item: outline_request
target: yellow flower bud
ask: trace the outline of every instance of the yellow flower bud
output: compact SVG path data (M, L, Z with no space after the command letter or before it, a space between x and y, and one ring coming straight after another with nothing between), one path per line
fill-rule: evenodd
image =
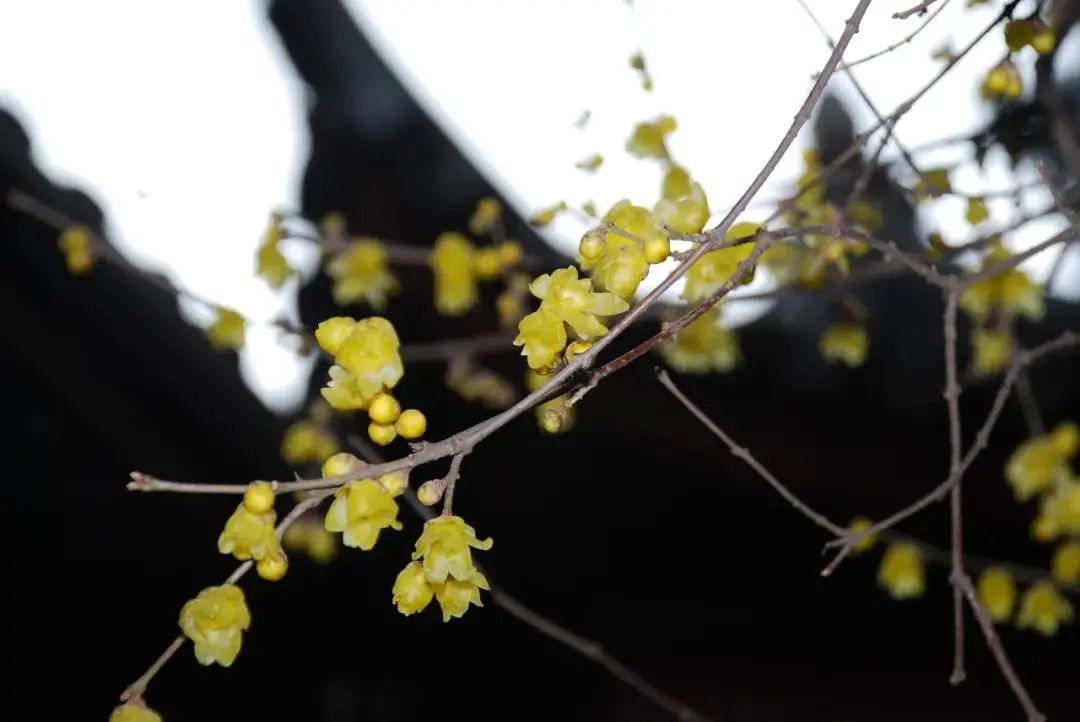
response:
M384 392L376 395L372 400L368 408L368 413L372 422L385 425L391 424L396 421L401 412L401 408L399 402L390 394Z
M853 546L851 551L852 555L857 555L869 550L876 544L878 538L874 533L863 538ZM852 533L859 533L871 528L874 523L869 519L862 516L858 516L851 521L848 526L848 531Z
M286 556L282 551L278 550L275 554L265 557L257 562L256 566L256 570L259 576L264 579L271 582L278 581L285 576L288 566L288 560Z
M666 260L670 253L670 242L668 238L653 238L646 242L644 249L645 260L651 264L657 264Z
M243 503L246 509L253 514L265 514L273 509L275 502L275 493L271 484L265 481L253 481L248 486L243 497Z
M81 225L73 225L63 230L59 237L58 244L65 257L65 262L69 273L77 276L87 274L92 268L95 261L93 250L93 235L89 228Z
M388 445L396 439L397 433L394 424L380 424L373 422L368 425L368 435L372 442L380 446L384 446Z
M583 236L579 244L579 253L584 259L592 261L597 260L603 256L606 250L606 244L602 234L594 230L587 233Z
M427 429L427 420L425 415L421 411L414 409L405 409L398 418L396 424L396 432L406 439L417 439L424 435Z
M393 497L399 496L404 492L408 485L408 476L406 472L402 471L391 472L379 477L378 481L389 494Z
M442 479L434 479L425 482L417 489L417 497L420 502L426 506L432 506L436 504L441 500L446 487L446 482Z
M324 477L338 477L357 472L364 467L366 463L351 453L345 452L340 452L330 457L323 463L321 471Z
M878 584L886 589L893 598L900 600L922 596L925 588L925 572L921 553L916 545L905 542L896 542L887 547L878 572Z

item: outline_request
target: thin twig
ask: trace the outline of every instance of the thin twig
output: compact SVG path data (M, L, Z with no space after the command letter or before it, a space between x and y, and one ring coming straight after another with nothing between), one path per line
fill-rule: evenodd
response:
M1020 372L1045 357L1057 351L1080 345L1080 333L1066 331L1057 337L1036 347L1019 353L1013 360L1002 381L986 419L976 435L975 440L962 459L959 469L959 474L965 473L988 443L989 437L993 430ZM934 503L942 500L951 490L959 476L951 474L946 479L921 497L882 520L859 532L848 532L841 537L827 543L825 548L838 548L837 556L821 571L823 576L829 576L857 544L864 539L892 527Z
M638 692L655 705L680 720L696 720L706 722L710 719L688 705L666 694L624 663L607 652L595 641L582 636L556 623L525 605L492 581L491 572L476 563L478 570L485 575L491 587L490 596L493 603L521 622L597 664L614 677ZM382 463L381 455L359 435L349 435L346 442L370 462ZM425 520L434 519L434 512L418 500L413 490L409 487L404 494L405 500L416 514Z
M931 5L939 0L921 0L923 1L914 6L905 10L892 14L893 19L905 19L913 15L921 15L925 14Z
M962 458L962 433L959 399L961 391L958 379L957 358L957 328L958 296L957 292L948 292L946 296L945 310L943 318L943 334L945 350L945 374L946 380L944 396L948 411L950 457L949 474L954 481L950 502L951 544L951 568L950 579L953 587L954 611L954 657L950 683L955 686L961 684L966 677L964 657L964 630L963 597L959 579L966 574L963 563L962 504L962 472L960 467Z
M471 449L466 449L452 457L449 470L445 478L446 485L442 513L445 517L452 515L452 506L457 483L460 477L460 468L464 458L468 454Z
M854 67L875 59L896 50L904 45L909 43L925 29L945 8L949 4L950 0L944 0L941 4L913 31L902 39L880 50L848 63L848 67Z

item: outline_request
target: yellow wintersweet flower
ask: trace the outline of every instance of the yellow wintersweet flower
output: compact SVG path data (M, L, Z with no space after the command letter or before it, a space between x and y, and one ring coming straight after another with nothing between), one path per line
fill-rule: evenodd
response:
M185 636L193 642L195 657L201 665L208 665L215 662L225 667L231 666L239 653L242 643L243 631L249 628L251 620L242 589L232 584L204 588L196 597L185 604L180 612L179 624Z
M1022 78L1015 64L1007 59L990 70L980 86L980 93L983 98L990 100L1015 100L1023 94L1023 83Z
M465 523L461 517L455 516L440 516L427 521L417 542L412 557L413 561L422 560L423 573L429 583L442 584L450 578L465 582L472 581L477 571L473 565L471 549L489 550L493 544L493 539L478 540L473 528Z
M501 203L494 197L483 197L478 200L473 213L469 220L468 225L469 232L475 235L489 234L501 219L502 211Z
M852 368L860 366L865 360L868 354L869 338L865 328L859 324L843 322L834 324L825 331L819 342L819 350L824 360L830 363L839 361Z
M1074 585L1080 583L1080 542L1073 539L1060 545L1053 557L1051 565L1052 574L1055 580L1064 585Z
M217 541L219 552L226 554L231 554L238 560L254 559L258 561L277 553L280 548L274 529L276 514L272 511L260 514L251 513L244 504L240 504L227 521Z
M359 392L369 399L385 389L392 389L405 373L399 351L400 343L393 325L383 317L369 317L356 322L347 336L334 353L336 362L352 377Z
M720 325L721 310L717 307L713 307L676 334L673 338L663 341L657 350L668 365L679 373L690 374L705 374L711 371L724 372L732 370L738 363L741 356L736 336L733 331Z
M972 331L971 338L973 350L973 370L980 375L991 375L999 373L1004 370L1011 360L1014 352L1011 334L1006 330L987 328L977 328Z
M297 272L290 266L279 248L279 244L284 236L284 230L281 223L282 219L280 215L274 213L271 218L271 222L257 251L256 275L266 280L272 288L279 289L286 279Z
M388 254L384 245L378 240L371 238L359 238L351 243L327 263L326 272L334 281L332 293L335 302L343 305L357 302L362 300L376 310L381 310L386 307L387 297L398 289L398 280L388 268Z
M403 525L397 520L398 506L390 494L373 478L350 482L336 492L335 497L326 515L324 525L327 530L333 532L343 532L343 543L347 546L369 551L374 547L382 530L388 527L399 531Z
M537 311L525 316L518 324L519 333L512 342L516 346L523 346L522 355L526 356L529 367L540 372L551 372L561 359L561 354L567 343L567 336L564 324L558 315L541 305Z
M438 235L430 259L430 264L434 273L436 310L443 315L458 316L464 314L476 304L478 299L477 282L474 269L473 260L475 249L472 243L461 233L448 232Z
M892 597L899 600L921 596L925 588L925 572L921 553L917 546L906 542L895 542L886 549L877 576L879 585L886 589Z
M284 460L291 465L298 466L309 461L320 463L338 451L338 446L336 438L322 427L309 421L297 421L286 430L282 443L281 454Z
M243 347L245 339L245 329L246 323L244 317L232 309L218 306L215 310L217 318L206 328L206 333L211 344L215 349L237 351Z
M663 115L653 121L641 122L634 127L632 134L626 144L626 150L632 155L638 158L668 158L669 154L665 144L665 137L677 128L677 122L673 116Z
M1073 619L1074 611L1071 604L1051 581L1041 581L1028 588L1021 601L1021 606L1016 622L1021 629L1033 628L1045 636L1050 637L1056 633L1061 624L1068 623Z
M654 205L653 214L659 222L682 233L691 234L699 233L708 220L710 213L707 197L700 183L693 182L686 170L674 165L666 174L662 186L662 198Z
M162 722L162 718L159 714L143 705L129 702L114 709L110 715L109 722Z
M333 317L320 323L315 332L316 341L323 350L332 355L336 355L344 343L349 337L358 323L353 319L348 317Z
M332 365L328 373L330 379L326 386L320 390L323 399L332 407L340 411L352 411L366 409L372 398L363 393L354 375L350 374L341 366Z
M848 531L855 534L868 530L873 526L873 522L868 518L863 516L859 516L852 519L848 526ZM857 555L869 550L877 543L878 539L877 534L871 534L863 538L852 547L852 554Z
M1033 437L1021 443L1010 457L1006 465L1006 479L1012 485L1017 499L1023 501L1050 488L1055 480L1067 478L1069 469L1068 464L1069 460L1076 455L1080 442L1080 429L1073 422L1062 422L1049 433Z
M407 616L423 611L430 603L434 596L434 592L424 573L422 565L416 561L412 561L398 574L393 587L393 601L399 612Z
M605 215L603 220L625 232L610 231L602 235L596 232L586 235L582 242L588 249L588 258L584 254L578 259L582 269L590 271L596 287L601 290L611 292L625 299L631 298L648 272L648 262L645 249L653 244L666 241L667 236L647 209L632 205L629 200L623 199L616 203Z
M977 587L977 594L979 602L986 610L991 620L998 623L1007 621L1011 617L1016 600L1016 587L1012 573L1007 569L999 567L992 567L985 570L978 580Z
M487 246L477 249L473 256L473 268L476 278L482 281L490 281L496 279L501 275L503 266L499 247L495 246Z
M95 262L95 256L93 252L93 235L88 227L81 225L74 225L62 230L58 240L58 245L64 256L67 269L74 276L84 275L91 270Z
M579 279L576 267L570 266L535 278L529 286L530 292L542 302L541 306L569 324L582 339L593 340L607 333L607 328L598 320L597 315L608 316L626 311L629 307L626 301L612 293L593 291L591 279Z
M686 277L686 285L682 294L685 299L692 302L700 301L714 294L730 280L735 273L738 266L750 256L755 245L751 242L745 242L740 244L707 253L698 260L688 271ZM725 235L725 242L729 243L751 237L762 227L758 224L747 222L741 222L733 225ZM747 272L740 281L740 285L748 283L753 279L753 272Z
M1007 316L1019 315L1033 322L1041 319L1045 311L1043 287L1031 281L1025 273L1017 268L1011 268L1003 272L976 282L964 291L960 299L960 308L977 320L986 320L995 309ZM1000 244L993 247L983 260L982 268L985 269L1011 257L1010 253Z
M1061 534L1074 535L1080 535L1080 478L1073 478L1061 477L1055 483L1055 487L1052 493L1044 497L1039 519L1045 527L1044 532L1048 535L1046 541Z
M472 575L467 580L461 580L451 577L441 584L435 583L431 584L435 597L441 608L444 622L448 622L452 618L461 618L466 612L470 604L480 607L483 606L479 590L490 590L490 586L483 574L478 571L473 571Z

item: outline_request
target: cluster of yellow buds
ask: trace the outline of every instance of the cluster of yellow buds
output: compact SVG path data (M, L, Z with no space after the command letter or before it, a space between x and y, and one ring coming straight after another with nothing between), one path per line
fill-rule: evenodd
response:
M839 322L828 327L823 334L819 342L819 352L825 361L831 363L840 362L852 368L860 366L865 360L868 354L869 344L869 336L864 326L854 322Z
M736 335L733 331L721 325L721 310L719 306L714 306L677 333L673 338L664 341L658 346L658 351L667 364L676 371L687 374L705 374L712 371L725 372L732 370L738 363L741 356Z
M687 170L680 166L672 166L666 172L662 183L661 198L654 206L653 213L655 219L669 228L685 234L695 234L701 232L710 217L710 211L707 197L701 185L693 180Z
M360 237L348 243L345 248L331 258L326 265L326 273L333 280L332 293L335 302L342 305L363 301L376 310L384 310L389 296L398 290L399 282L388 266L388 253L383 243L374 238Z
M604 231L602 226L585 234L579 244L579 263L583 269L590 272L596 287L624 299L632 298L642 280L647 276L649 263L659 263L666 259L670 251L670 240L647 209L631 204L629 200L623 199L614 205L605 215L603 220L611 230Z
M495 244L477 248L466 235L456 232L447 232L438 235L429 261L434 275L434 292L436 309L443 315L460 316L472 309L478 301L478 281L489 281L499 278L504 272L520 263L523 257L522 246L515 240L505 239ZM479 206L470 223L473 227L490 229L489 211L484 211L483 206Z
M281 548L275 529L276 516L274 506L276 496L272 485L264 481L255 481L249 485L243 496L243 500L227 521L218 539L218 548L221 553L233 555L238 560L255 560L258 575L270 581L280 580L287 571L288 560Z
M608 329L599 321L598 316L609 316L626 311L629 307L626 301L613 293L593 291L591 279L579 279L577 269L572 266L539 276L530 285L530 292L541 301L539 309L523 318L518 326L519 333L512 343L517 346L523 346L522 355L526 355L529 367L542 374L551 373L560 363L567 344L567 333L564 324L568 324L582 340L590 341L605 335Z
M1011 20L1004 25L1004 36L1006 44L1011 52L1017 52L1028 46L1032 47L1039 55L1045 55L1052 52L1056 44L1055 34L1052 28L1037 16L1032 18Z
M922 596L925 589L925 569L921 551L916 545L906 542L894 542L885 550L879 569L877 578L879 585L886 589L893 598L900 600Z
M626 150L632 155L638 158L653 158L666 159L670 157L665 141L666 137L678 127L675 117L663 115L652 121L638 122L626 144Z
M369 478L350 481L338 489L325 517L324 526L328 532L342 533L342 540L345 546L368 551L374 547L382 530L386 528L400 530L403 526L397 518L399 508L395 498L404 492L408 484L407 476L402 472L391 472L376 479ZM326 461L322 470L324 477L335 477L359 473L365 464L351 454L339 453Z
M428 520L416 545L411 561L398 575L393 588L393 601L402 614L409 615L422 611L435 599L441 607L444 622L464 615L470 604L483 607L479 590L489 590L490 586L482 573L475 568L472 558L471 549L489 550L493 544L492 539L479 540L473 528L460 517L444 515Z
M333 356L336 363L329 370L331 380L321 393L332 407L345 411L366 409L370 419L368 433L371 440L380 445L390 444L399 434L408 439L418 438L426 432L427 418L417 409L402 410L400 404L389 392L402 378L404 370L399 351L400 342L392 324L383 317L369 317L359 321L345 317L334 317L321 323L316 331L316 339L322 349Z
M215 320L207 327L205 332L212 347L219 350L229 350L238 351L243 347L245 340L246 321L244 317L233 309L219 306L215 309Z
M289 264L279 248L281 241L284 237L283 219L280 214L274 212L256 255L256 276L264 278L271 287L276 289L281 287L286 279L297 273Z
M87 274L92 268L96 260L93 247L94 243L94 238L90 229L82 225L73 225L64 229L59 236L58 245L65 258L65 264L70 274L78 276Z
M198 595L183 606L179 616L179 625L184 635L193 642L195 657L200 664L209 665L215 662L224 667L232 666L241 648L243 632L250 627L251 619L243 592L240 588L232 584L204 588Z

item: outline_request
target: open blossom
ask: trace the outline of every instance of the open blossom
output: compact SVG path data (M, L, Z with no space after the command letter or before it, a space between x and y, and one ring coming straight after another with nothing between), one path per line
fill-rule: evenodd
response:
M472 308L478 301L477 281L474 268L475 247L462 233L447 232L439 235L433 247L430 262L434 275L436 309L443 315L457 316L462 315Z
M412 561L398 574L393 587L393 600L399 611L406 616L419 612L426 608L434 596L434 592L424 573L422 565L418 562Z
M343 543L347 546L369 551L374 547L382 530L388 527L399 531L403 526L397 519L398 507L391 494L374 478L350 482L336 492L335 497L325 517L325 528L332 532L343 532Z
M522 355L526 356L529 367L540 372L550 372L561 358L561 354L567 343L567 335L563 320L553 312L542 305L536 312L526 315L518 324L518 334L513 341L514 346L523 346Z
M244 631L250 627L251 619L242 589L232 584L207 587L183 606L179 618L179 624L185 636L193 642L195 656L200 664L207 665L215 662L225 667L231 666L240 651Z
M696 374L704 374L711 371L726 372L734 368L738 363L740 356L739 346L734 332L720 325L720 307L714 307L679 331L673 338L663 341L657 349L668 365L679 373Z
M277 553L280 548L274 530L276 514L272 511L259 514L252 513L242 502L227 521L224 528L218 539L218 550L224 554L231 554L238 560L254 559L258 561Z
M1003 622L1008 620L1012 615L1016 600L1016 588L1012 573L1007 569L999 567L993 567L986 570L980 577L977 583L977 594L979 602L986 610L990 618L995 622Z
M921 553L915 545L904 542L896 542L887 547L878 572L878 583L889 592L892 597L899 600L921 596L925 588L925 571Z
M367 408L372 398L382 391L393 388L405 373L399 351L400 343L393 325L383 317L370 317L358 321L345 317L335 317L322 322L316 331L316 340L323 349L334 356L337 363L330 370L331 383L322 390L324 398L335 408L342 410Z
M1066 599L1052 582L1042 581L1031 586L1023 596L1016 622L1020 628L1033 628L1045 636L1053 636L1062 624L1070 622L1074 616L1074 610L1071 603Z
M360 238L348 244L346 248L327 263L326 272L334 281L332 292L335 302L342 305L363 301L377 310L382 310L386 305L387 297L398 289L398 280L389 269L387 251L382 243L372 238Z
M837 323L826 329L819 342L819 350L822 356L826 361L831 363L839 361L850 367L857 367L864 362L868 352L869 337L864 327L858 324L850 323Z
M1080 427L1070 421L1059 424L1048 434L1038 435L1023 442L1010 457L1006 465L1006 479L1012 486L1017 499L1023 501L1050 488L1055 480L1067 478L1069 471L1069 462L1077 453L1080 448Z
M475 570L467 580L460 580L451 577L441 584L432 584L435 597L440 606L444 623L453 618L459 618L465 614L470 604L483 607L480 590L490 590L490 586L483 574Z
M629 307L626 301L611 293L593 291L590 279L579 279L577 269L572 266L538 276L529 286L531 293L542 301L542 306L570 325L582 340L593 340L605 334L608 329L598 320L597 315L608 316L626 311Z

